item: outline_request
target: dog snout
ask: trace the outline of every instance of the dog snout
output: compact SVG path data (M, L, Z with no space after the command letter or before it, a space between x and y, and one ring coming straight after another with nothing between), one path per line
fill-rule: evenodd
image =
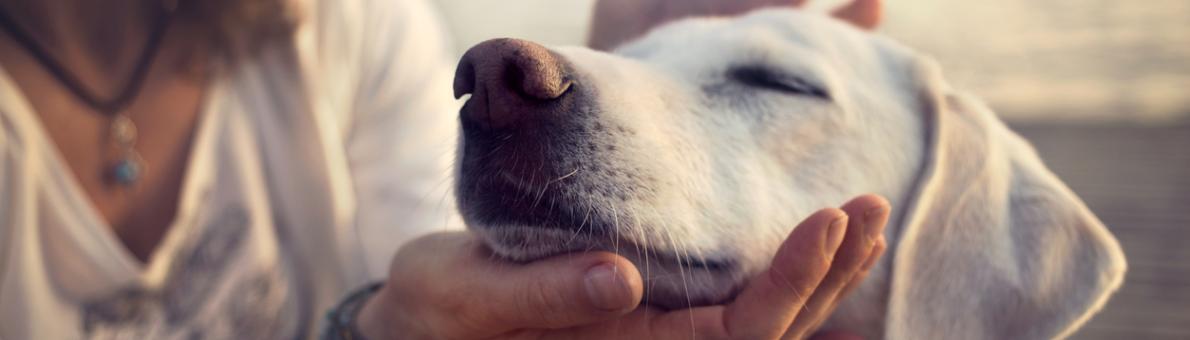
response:
M569 63L562 57L552 52L543 46L527 41L515 39L497 39L487 41L473 47L464 54L457 69L454 81L454 92L457 99L470 93L472 95L459 114L465 123L487 130L500 130L521 127L542 116L560 113L561 102L575 84Z

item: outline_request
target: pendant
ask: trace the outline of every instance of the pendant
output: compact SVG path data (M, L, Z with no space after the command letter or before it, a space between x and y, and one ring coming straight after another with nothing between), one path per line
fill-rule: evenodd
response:
M141 164L132 158L126 158L119 161L112 167L111 172L112 179L118 184L125 186L130 186L136 183L141 174Z
M135 149L135 145L137 138L137 130L135 125L130 118L122 114L118 114L114 117L110 130L112 141L119 150L121 157L109 170L109 176L113 182L122 186L132 186L139 180L143 172L143 160Z

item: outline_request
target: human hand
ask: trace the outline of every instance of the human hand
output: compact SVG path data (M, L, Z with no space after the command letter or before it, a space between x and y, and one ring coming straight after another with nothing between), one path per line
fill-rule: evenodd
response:
M888 202L870 194L851 201L839 209L823 209L806 218L783 243L768 269L750 280L735 300L727 304L668 311L639 305L644 290L640 274L632 263L613 253L596 252L562 255L526 264L507 263L494 258L472 234L463 232L433 234L411 242L400 251L393 262L388 283L365 305L356 322L369 339L565 338L570 339L639 338L669 339L695 336L712 339L746 339L801 338L814 331L836 307L839 301L860 283L886 247L881 233L888 218Z
M807 0L600 0L596 2L588 44L594 49L609 50L625 42L638 37L659 25L677 19L700 16L717 16L738 15L758 8L781 6L801 7ZM854 0L834 11L836 17L866 29L874 29L879 22L882 14L881 0Z

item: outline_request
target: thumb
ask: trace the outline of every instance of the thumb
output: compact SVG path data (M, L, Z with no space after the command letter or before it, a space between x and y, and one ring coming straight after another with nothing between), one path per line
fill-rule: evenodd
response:
M500 326L519 328L542 329L557 329L593 323L610 319L627 313L635 309L640 302L643 294L642 280L636 267L623 257L608 252L591 252L587 253L562 255L522 265L507 265L495 267L481 279L488 282L485 286L492 290L484 296L493 298L491 303L482 304L491 308L485 315L491 315Z

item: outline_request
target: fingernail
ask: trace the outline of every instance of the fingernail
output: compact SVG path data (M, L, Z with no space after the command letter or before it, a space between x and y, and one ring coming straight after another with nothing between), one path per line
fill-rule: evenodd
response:
M828 255L832 255L838 248L840 246L846 231L847 219L847 215L840 215L831 222L828 228L828 233L826 238L824 241L824 250L827 250Z
M877 236L881 235L884 228L885 222L884 224L885 216L890 209L886 206L880 206L882 207L875 208L865 213L864 222L864 228L869 240L874 240Z
M586 274L585 284L589 300L595 307L610 311L619 310L632 307L632 292L626 281L618 271L612 264L602 264L589 269Z

